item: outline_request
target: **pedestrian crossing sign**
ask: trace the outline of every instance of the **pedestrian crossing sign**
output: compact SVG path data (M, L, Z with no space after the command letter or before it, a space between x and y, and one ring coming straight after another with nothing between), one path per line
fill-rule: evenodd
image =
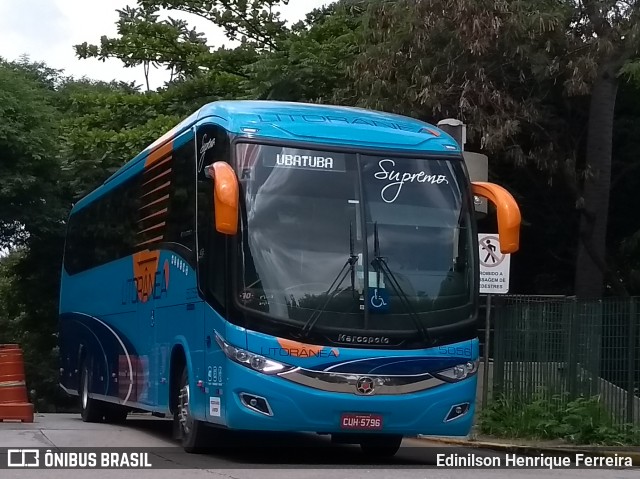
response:
M496 234L478 234L480 272L480 294L507 294L509 290L510 254L501 254L499 236Z

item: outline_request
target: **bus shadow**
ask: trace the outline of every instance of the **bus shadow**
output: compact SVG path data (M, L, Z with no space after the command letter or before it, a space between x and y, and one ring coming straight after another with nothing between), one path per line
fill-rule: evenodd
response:
M171 442L176 446L159 449L154 449L154 453L177 465L188 460L190 466L207 468L224 466L229 468L256 467L300 468L307 467L313 468L337 466L341 467L386 466L422 467L434 463L435 459L429 448L407 446L404 443L399 452L392 458L375 457L363 454L358 445L333 444L328 436L311 433L277 433L257 431L229 431L212 428L207 429L206 438L207 447L203 448L200 454L188 454L183 451L178 440L172 439L172 420L143 417L127 418L125 426Z

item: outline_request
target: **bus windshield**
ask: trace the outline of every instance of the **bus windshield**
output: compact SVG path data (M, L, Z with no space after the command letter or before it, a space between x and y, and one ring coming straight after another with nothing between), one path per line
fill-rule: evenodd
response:
M267 314L272 319L303 329L326 333L337 342L348 342L352 335L378 332L415 334L417 330L443 326L469 319L473 312L474 275L473 238L467 180L462 163L459 159L429 159L374 156L256 144L238 144L236 152L236 166L241 185L242 225L238 248L236 294L242 306Z

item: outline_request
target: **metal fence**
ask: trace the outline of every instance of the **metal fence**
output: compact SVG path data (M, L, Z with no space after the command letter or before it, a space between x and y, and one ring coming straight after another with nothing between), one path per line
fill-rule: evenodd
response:
M640 298L609 299L598 301L579 301L573 298L540 298L524 296L498 298L494 297L495 307L492 314L494 321L492 383L492 397L500 396L514 404L525 404L542 398L549 399L545 404L559 407L578 397L597 398L616 425L640 424Z

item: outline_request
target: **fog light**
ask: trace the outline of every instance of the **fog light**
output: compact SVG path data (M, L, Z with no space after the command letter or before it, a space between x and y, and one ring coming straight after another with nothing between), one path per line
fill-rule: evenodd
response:
M448 422L458 418L466 414L470 409L470 403L463 403L452 406L445 418L443 422Z
M255 412L268 416L273 416L273 413L269 404L266 398L244 392L239 394L240 399L242 404L249 409Z

